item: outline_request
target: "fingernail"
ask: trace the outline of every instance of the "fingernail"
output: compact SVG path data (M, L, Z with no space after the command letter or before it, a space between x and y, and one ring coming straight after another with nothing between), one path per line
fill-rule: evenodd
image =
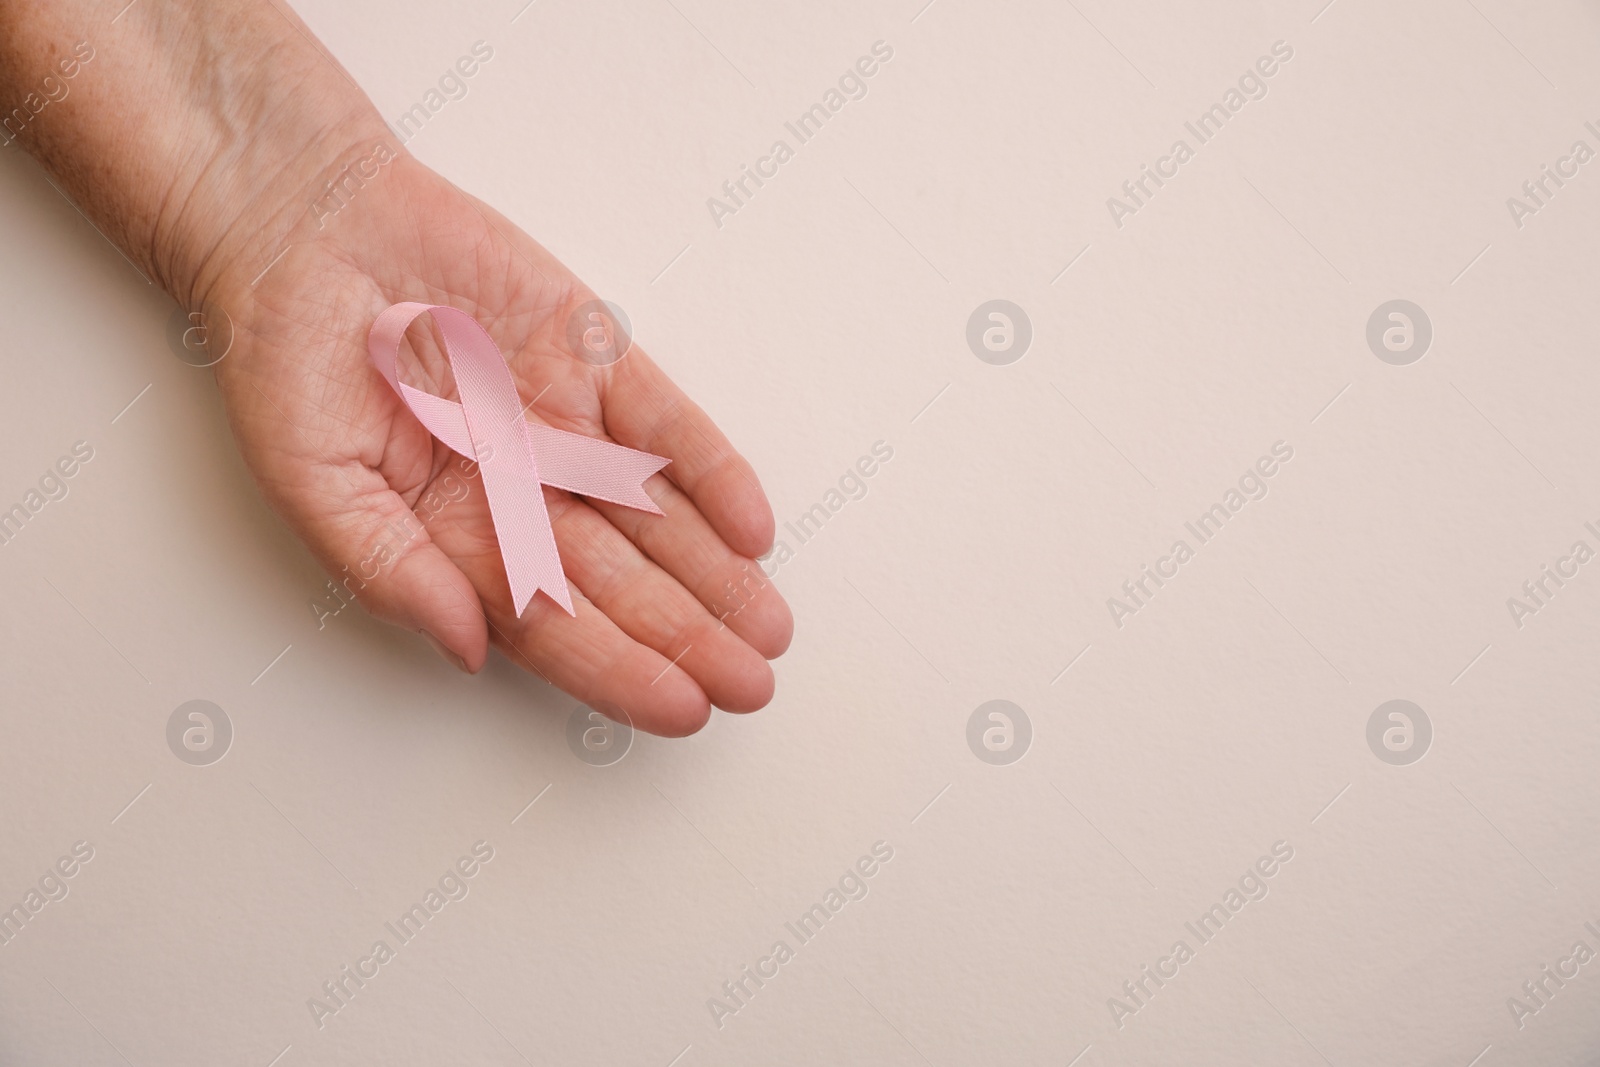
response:
M471 673L463 659L453 652L426 629L422 629L418 632L423 636L440 656L464 673Z

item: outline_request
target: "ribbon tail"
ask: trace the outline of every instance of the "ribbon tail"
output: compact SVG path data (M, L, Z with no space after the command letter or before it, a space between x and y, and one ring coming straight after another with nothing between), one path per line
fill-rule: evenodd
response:
M534 596L542 590L570 615L576 616L539 484L536 480L527 494L528 485L519 486L516 496L529 498L502 502L512 506L494 510L495 496L489 496L516 617L521 618Z
M527 423L529 437L538 457L539 475L543 483L578 494L657 514L663 514L644 489L643 482L667 465L671 460L613 443L535 423Z

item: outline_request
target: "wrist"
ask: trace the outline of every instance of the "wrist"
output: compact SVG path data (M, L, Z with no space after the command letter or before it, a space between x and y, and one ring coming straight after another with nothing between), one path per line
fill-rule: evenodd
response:
M20 105L28 119L6 134L35 155L77 205L147 275L189 308L197 307L214 288L253 278L282 248L312 210L306 198L355 147L382 140L401 151L365 96L292 14L264 0L225 5L135 5L112 17L89 0L51 0L47 5L0 0L0 110Z
M195 309L221 291L233 294L252 289L297 244L316 239L365 181L377 176L373 168L395 160L404 150L362 97L361 106L340 114L320 109L309 114L301 112L280 125L275 122L239 128L226 136L202 164L176 181L170 194L177 205L170 225L155 243L169 264L169 289L180 303Z

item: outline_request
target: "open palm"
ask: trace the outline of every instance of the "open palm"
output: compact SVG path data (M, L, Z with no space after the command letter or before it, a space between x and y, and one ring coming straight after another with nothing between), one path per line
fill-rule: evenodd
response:
M576 357L568 344L568 318L595 295L517 227L404 154L320 226L301 225L283 256L255 285L222 282L209 300L234 318L235 344L216 369L236 437L262 492L328 570L377 616L428 636L465 670L481 669L490 645L585 702L650 732L682 736L704 725L711 704L729 711L753 711L770 700L775 682L766 660L784 652L793 630L789 609L751 559L771 546L774 519L753 471L707 418L637 346L606 366ZM517 619L482 485L466 462L425 430L368 361L367 333L379 311L401 300L447 305L468 313L486 328L505 354L530 419L667 457L672 464L644 484L663 516L544 489L576 617L540 594ZM455 396L442 346L427 316L412 325L400 364L407 383L439 395Z

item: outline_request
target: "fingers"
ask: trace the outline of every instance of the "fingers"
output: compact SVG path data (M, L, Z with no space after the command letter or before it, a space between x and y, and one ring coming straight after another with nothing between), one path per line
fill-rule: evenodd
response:
M643 353L635 349L617 364L607 387L605 418L607 433L624 445L670 458L672 462L663 472L689 496L731 549L749 558L761 555L772 546L775 530L771 508L750 464L739 455L710 419Z
M622 709L630 726L666 737L684 737L699 731L709 718L711 703L695 680L658 653L621 631L605 612L581 595L572 598L577 617L569 617L558 605L541 595L531 602L521 620L506 619L504 628L497 621L495 643L523 667L533 666L552 684L610 715L614 707Z
M699 730L709 718L711 701L698 681L671 659L683 649L655 630L627 631L608 615L617 608L611 592L600 604L585 593L605 586L604 576L616 567L583 544L595 537L591 522L610 529L610 550L627 540L584 504L561 492L546 490L546 500L564 568L572 587L575 616L569 616L545 594L535 595L520 619L514 615L504 565L485 498L478 492L460 502L436 524L437 545L451 557L478 592L471 597L469 610L487 612L479 617L491 640L513 663L602 711L621 708L632 727L665 736L683 736Z
M758 562L731 551L686 494L665 478L654 476L644 486L664 514L660 516L602 501L590 501L590 505L695 597L702 606L767 660L784 654L793 636L793 617L785 601L764 574Z
M619 707L632 727L663 736L680 737L696 733L708 721L711 705L707 695L690 675L654 649L641 644L620 629L606 613L579 592L573 596L574 618L543 594L534 597L519 620L510 613L510 594L497 558L485 559L468 563L468 574L497 590L486 598L493 643L518 665L533 672L578 699L609 714Z
M574 593L575 617L570 617L545 595L535 596L520 619L513 617L509 592L497 548L477 551L475 535L449 527L440 530L446 545L482 593L493 641L515 662L592 706L620 706L634 727L670 737L697 731L707 720L712 704L730 711L750 711L765 705L773 695L773 674L760 654L711 616L691 594L647 558L613 525L586 503L550 491L547 501L564 569Z
M572 583L628 636L666 657L673 670L690 674L716 707L735 712L755 711L770 701L774 684L772 672L762 656L733 631L713 617L680 583L640 553L636 546L595 509L576 500L553 517L564 566Z

